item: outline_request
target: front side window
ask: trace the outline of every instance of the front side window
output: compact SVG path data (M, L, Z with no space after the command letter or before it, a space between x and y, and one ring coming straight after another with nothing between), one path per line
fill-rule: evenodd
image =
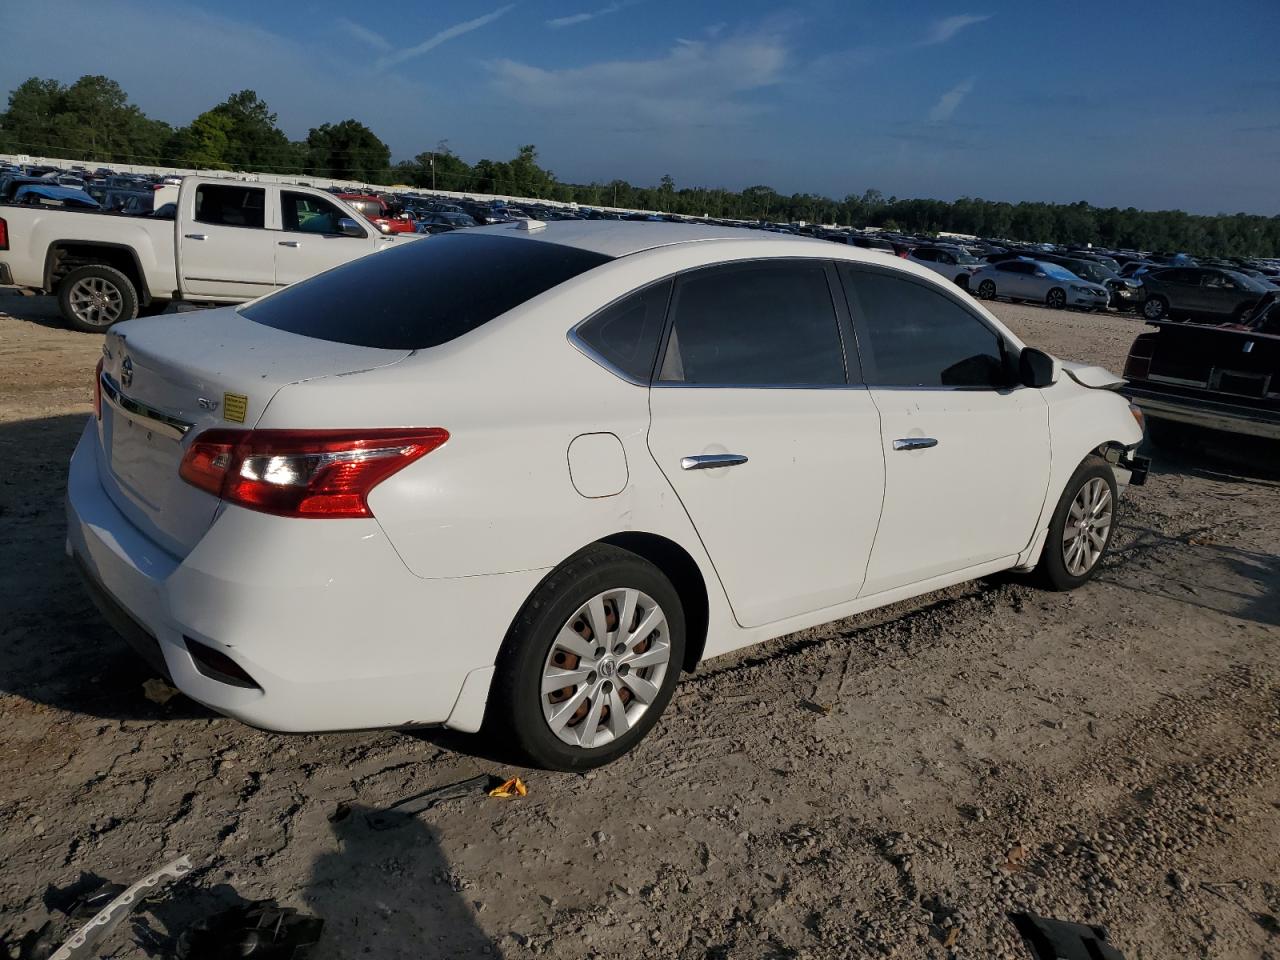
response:
M957 387L999 389L1011 385L1005 366L1003 344L997 334L955 299L912 279L901 279L887 274L840 265L841 276L850 305L866 382L872 386L901 387Z
M339 234L338 221L346 215L335 205L325 199L306 194L284 191L281 195L282 211L282 226L285 231L324 234Z
M580 342L629 379L647 385L651 378L662 335L672 284L671 280L664 280L636 292L602 310L576 328L576 336Z
M195 221L213 225L246 227L260 229L264 227L265 189L238 185L202 184L197 187L195 198Z
M677 278L671 304L671 328L658 379L664 383L728 386L825 386L846 384L843 347L825 266L821 261L756 262L694 271Z

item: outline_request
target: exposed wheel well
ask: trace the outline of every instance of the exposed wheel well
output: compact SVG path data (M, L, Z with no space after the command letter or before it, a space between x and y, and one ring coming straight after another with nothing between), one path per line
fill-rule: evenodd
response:
M707 587L697 563L683 547L671 540L655 534L634 531L615 534L599 541L627 550L640 556L657 566L671 581L679 595L684 608L687 629L684 670L692 673L701 658L707 640L709 612Z
M132 282L138 295L139 303L148 303L151 298L133 251L127 247L90 243L56 242L49 248L45 270L45 290L56 292L63 277L79 267L99 264L112 267L120 271Z

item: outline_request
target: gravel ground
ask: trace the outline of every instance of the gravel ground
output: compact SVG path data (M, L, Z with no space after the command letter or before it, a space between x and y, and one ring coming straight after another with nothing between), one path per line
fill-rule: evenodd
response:
M586 777L517 770L491 744L440 734L267 735L213 715L179 696L161 705L143 695L148 673L101 622L62 556L64 467L88 409L98 338L58 329L50 300L3 297L0 301L0 854L0 933L13 953L18 935L46 920L60 890L88 873L128 883L179 852L196 861L196 873L114 938L119 957L163 950L163 937L240 898L273 898L327 920L317 957L553 956L574 957L1026 957L1005 914L1016 909L1105 925L1127 958L1280 958L1280 660L1280 520L1276 480L1190 454L1158 461L1146 488L1131 490L1110 558L1096 581L1074 594L1047 594L1010 577L977 582L797 634L707 664L682 683L664 721L633 755ZM994 309L1026 340L1060 355L1119 368L1138 322L998 303ZM482 774L525 776L527 798L452 800L392 831L371 831L364 813L415 793Z

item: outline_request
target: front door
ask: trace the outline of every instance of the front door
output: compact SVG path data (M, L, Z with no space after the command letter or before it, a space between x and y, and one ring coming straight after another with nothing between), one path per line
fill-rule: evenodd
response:
M884 507L861 595L868 596L1016 555L1031 543L1046 494L1050 462L1047 404L1038 390L1012 385L1009 372L1013 367L1002 337L959 298L920 282L863 266L840 266L860 349L863 373L880 414L886 475Z
M698 531L740 625L754 627L854 599L863 581L885 487L879 416L867 390L857 382L855 357L850 357L854 377L848 377L828 264L817 260L786 260L706 268L676 279L666 346L650 396L649 448Z
M355 259L376 249L374 237L376 229L363 220L357 221L365 236L355 237L338 232L338 220L350 216L335 204L314 195L281 189L281 232L276 236L275 259L275 281L280 286L294 283Z
M190 209L183 211L179 244L179 270L183 294L193 299L249 299L271 292L275 287L275 231L266 229L267 189L261 186L230 183L223 184L203 183L193 193Z

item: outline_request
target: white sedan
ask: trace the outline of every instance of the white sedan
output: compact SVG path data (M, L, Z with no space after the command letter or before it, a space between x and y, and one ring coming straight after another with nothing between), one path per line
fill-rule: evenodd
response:
M658 720L680 675L708 657L1001 570L1037 571L1052 588L1076 588L1095 574L1113 535L1119 489L1144 477L1140 424L1106 371L1062 363L1023 344L977 303L927 269L852 247L726 228L653 223L525 222L444 235L365 258L241 307L129 321L106 334L96 406L69 466L67 547L106 616L188 696L249 724L282 732L429 725L501 731L536 765L573 770L602 764L631 749Z

